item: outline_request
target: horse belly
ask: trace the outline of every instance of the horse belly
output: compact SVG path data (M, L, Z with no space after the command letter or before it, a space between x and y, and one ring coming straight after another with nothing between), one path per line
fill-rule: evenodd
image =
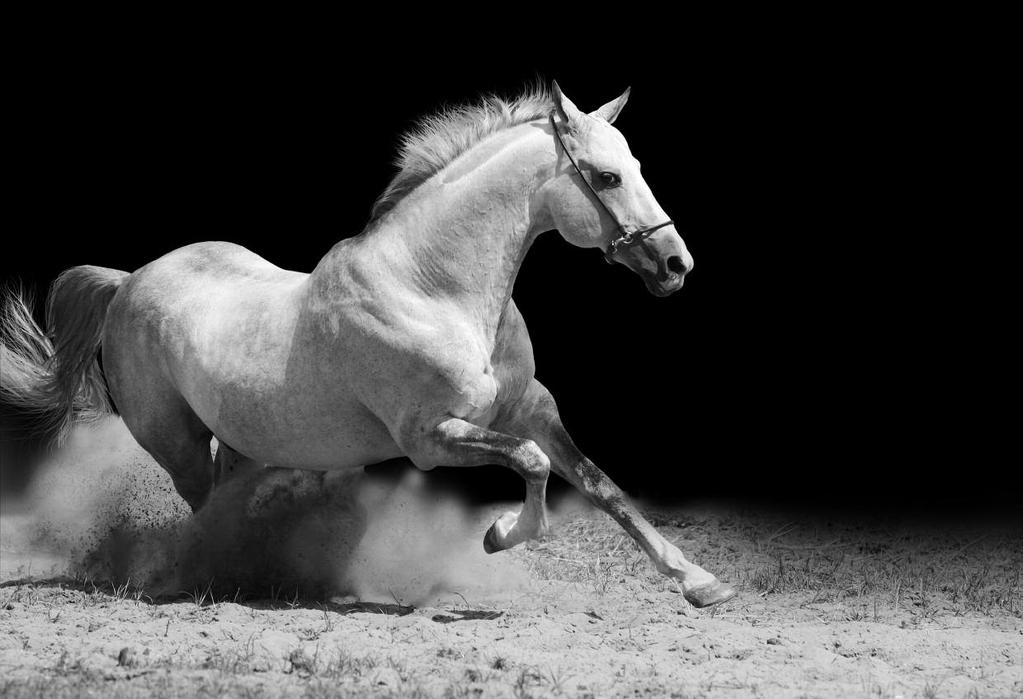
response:
M340 401L335 397L330 400L316 400L317 396L306 394L302 405L287 410L287 402L277 403L285 409L272 411L272 415L262 414L264 406L273 404L273 400L243 400L226 407L222 402L214 432L238 451L256 460L275 466L331 471L357 468L400 456L400 452L383 424L356 402Z

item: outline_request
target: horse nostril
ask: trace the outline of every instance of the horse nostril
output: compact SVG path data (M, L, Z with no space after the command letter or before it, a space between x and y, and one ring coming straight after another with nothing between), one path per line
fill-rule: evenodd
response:
M667 263L667 268L674 274L682 275L689 271L688 269L680 256L675 255L668 258Z

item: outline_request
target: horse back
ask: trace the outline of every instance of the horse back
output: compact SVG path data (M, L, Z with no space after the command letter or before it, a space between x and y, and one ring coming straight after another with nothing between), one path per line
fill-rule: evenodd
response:
M108 313L103 350L114 372L160 371L204 418L215 422L224 385L254 393L266 392L281 382L300 309L298 299L307 275L283 270L242 247L227 242L198 243L173 251L134 272L117 292Z

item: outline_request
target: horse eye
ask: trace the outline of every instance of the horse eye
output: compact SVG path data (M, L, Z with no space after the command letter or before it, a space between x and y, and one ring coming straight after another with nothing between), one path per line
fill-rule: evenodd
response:
M608 187L616 187L622 184L621 177L617 174L612 172L604 171L600 173L600 177L603 184Z

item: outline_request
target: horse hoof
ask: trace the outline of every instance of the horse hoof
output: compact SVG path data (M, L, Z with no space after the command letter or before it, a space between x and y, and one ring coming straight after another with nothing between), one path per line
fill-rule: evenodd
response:
M503 547L498 543L496 531L496 521L488 530L484 538L483 547L487 554L491 554L503 550Z
M729 600L736 596L737 592L731 585L715 580L713 582L702 585L689 590L684 593L685 599L696 608L702 608L724 602Z

